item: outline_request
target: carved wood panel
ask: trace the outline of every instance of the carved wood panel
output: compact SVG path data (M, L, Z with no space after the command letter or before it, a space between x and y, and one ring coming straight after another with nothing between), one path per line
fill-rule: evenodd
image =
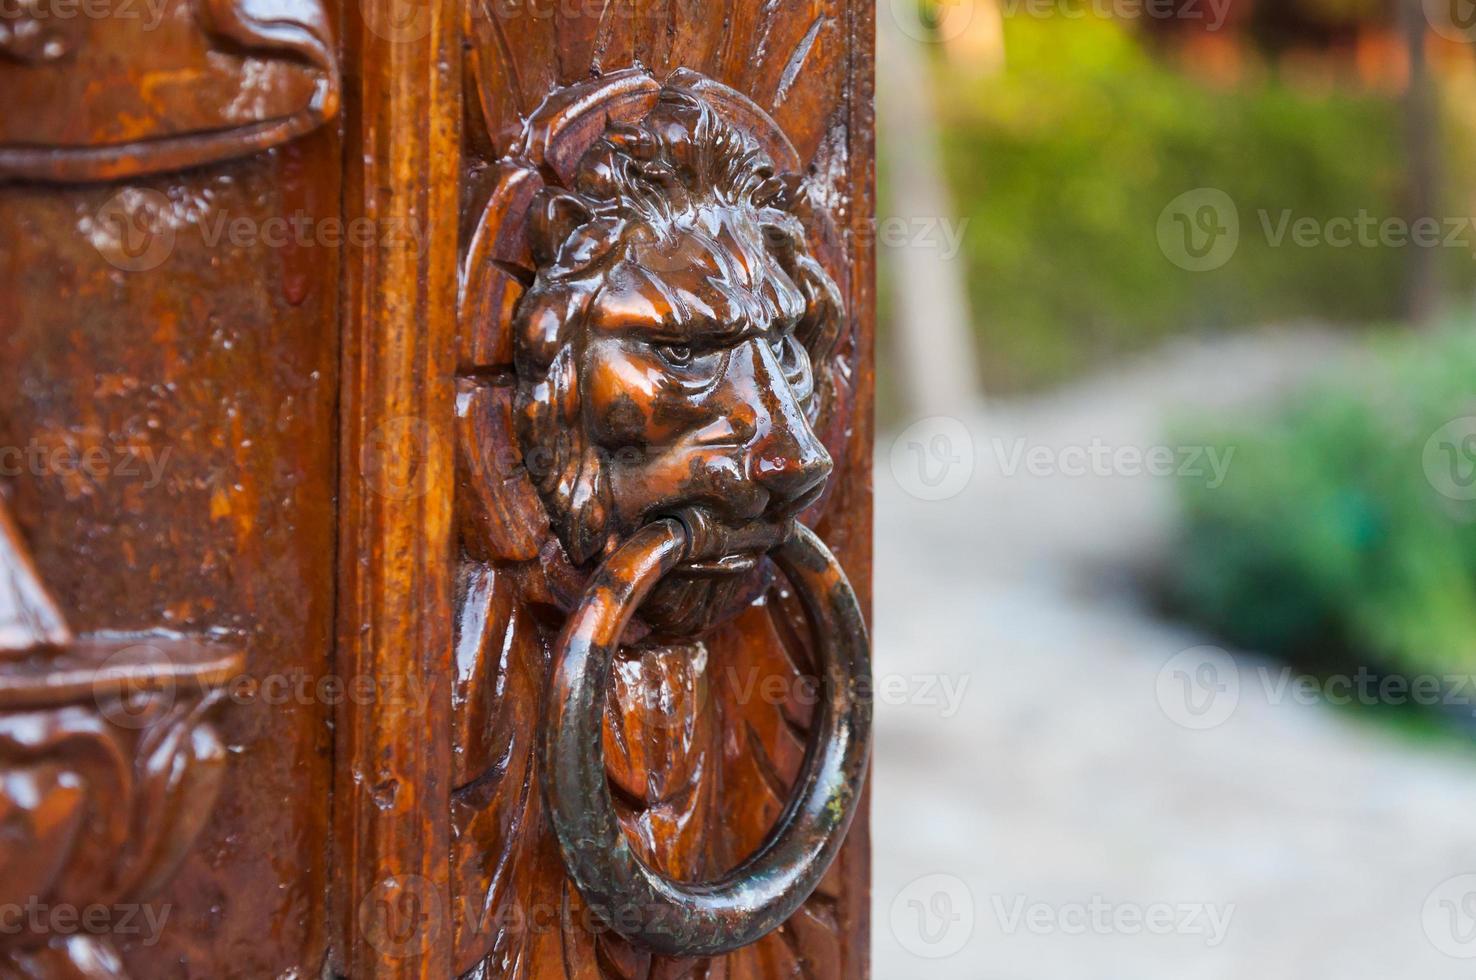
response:
M618 492L599 486L598 462L568 464L566 450L530 451L529 439L558 439L529 431L529 365L517 335L536 301L561 325L575 315L568 299L529 300L572 223L567 209L588 207L556 196L575 189L612 127L641 125L672 85L719 104L717 115L760 144L774 172L801 177L785 191L799 200L804 246L839 288L840 310L831 354L815 368L825 390L812 420L837 468L829 496L805 509L863 590L869 573L870 251L869 10L841 2L774 4L613 3L593 6L488 0L468 8L457 419L457 523L460 546L454 723L452 915L454 970L474 977L857 977L866 973L866 827L862 816L840 861L793 919L754 945L709 960L663 958L623 939L569 880L549 823L538 743L556 634L594 564L624 533ZM734 867L761 843L795 787L813 720L815 659L804 618L784 578L765 575L720 592L672 598L721 619L714 628L672 629L672 616L635 626L613 667L604 739L609 781L622 826L644 861L680 880L711 879ZM587 409L560 416L550 433L587 425ZM653 623L657 634L699 632L700 640L640 640ZM540 224L558 226L552 246L539 242ZM619 136L629 146L644 139L636 129Z
M160 0L133 5L141 15L48 19L36 0L22 0L0 26L0 85L34 111L0 118L0 551L0 829L0 885L76 903L144 900L172 911L161 935L93 943L52 934L0 940L0 976L865 977L868 966L866 801L853 799L865 752L849 751L844 794L817 803L819 822L850 838L822 880L778 929L737 951L680 959L623 939L573 882L546 793L550 673L560 660L560 629L600 563L643 523L681 519L682 559L626 635L609 682L602 745L611 805L636 852L679 882L720 876L759 846L808 772L807 742L832 723L814 692L829 650L809 634L803 594L764 557L806 524L834 551L865 607L870 575L871 235L870 8L854 0L699 2L692 0L482 0L421 8L398 0ZM577 269L613 211L652 193L652 229L674 199L720 200L709 259L725 268L733 306L710 320L743 327L744 382L700 412L672 398L561 418L539 349L537 317L563 294L539 287ZM613 432L639 426L733 427L727 438L698 437L707 470L634 484ZM650 266L701 295L691 236ZM409 699L327 700L322 680L396 685ZM698 372L717 355L673 340L659 345L668 371ZM605 196L595 150L643 175ZM725 482L721 446L748 445L745 479ZM157 699L158 663L138 661L137 646L163 650L172 697ZM627 476L608 484L583 460L609 450ZM694 183L680 158L691 150L725 173ZM124 702L146 725L108 725L107 713ZM606 434L577 444L568 421ZM843 592L828 567L806 574Z
M153 977L318 975L328 954L329 703L297 694L331 673L339 247L319 232L339 220L339 138L327 123L338 109L338 66L328 11L315 0L277 4L172 2L105 6L106 17L26 3L7 8L0 78L11 104L0 130L0 486L35 562L19 582L43 583L73 638L30 616L33 652L0 666L1 905L128 906L156 917L157 930L111 928L96 942L77 930L6 938L0 975Z

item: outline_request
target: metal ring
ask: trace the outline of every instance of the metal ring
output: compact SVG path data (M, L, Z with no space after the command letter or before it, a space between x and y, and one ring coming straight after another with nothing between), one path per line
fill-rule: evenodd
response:
M837 561L815 534L803 526L772 554L805 608L814 636L821 690L805 760L790 800L759 849L733 870L709 882L678 882L651 868L635 854L618 821L608 781L603 744L603 719L612 660L628 622L650 590L681 561L687 545L687 532L677 520L660 520L642 529L610 557L594 575L559 638L541 743L543 788L568 873L593 911L621 936L650 951L677 956L713 956L756 942L785 922L814 891L837 854L856 809L869 753L871 715L869 642L857 599Z

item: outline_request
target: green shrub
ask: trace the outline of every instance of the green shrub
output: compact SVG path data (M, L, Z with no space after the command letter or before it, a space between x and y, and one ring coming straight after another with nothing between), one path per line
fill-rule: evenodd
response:
M1443 426L1476 414L1476 328L1468 323L1437 334L1382 339L1367 356L1310 386L1264 419L1227 428L1201 426L1191 434L1181 428L1175 441L1235 448L1224 484L1211 488L1206 480L1180 483L1184 524L1168 581L1181 610L1242 647L1276 655L1313 669L1367 666L1408 673L1476 672L1476 502L1458 500L1456 477L1471 478L1476 452Z
M979 80L939 63L939 108L945 163L965 232L967 274L987 382L996 392L1033 388L1079 374L1104 358L1144 348L1170 335L1308 318L1359 325L1399 317L1407 249L1272 246L1263 228L1263 213L1274 229L1284 212L1318 219L1399 216L1405 176L1399 96L1360 89L1351 83L1325 93L1292 86L1253 62L1235 86L1212 86L1155 57L1133 27L1106 18L1006 18L1007 70L997 77ZM1183 192L1206 187L1222 189L1235 201L1241 217L1240 247L1228 264L1211 272L1187 273L1169 262L1159 248L1156 225L1164 208ZM1470 249L1443 252L1451 287L1471 283L1476 272ZM1462 138L1452 119L1446 171L1455 184L1470 171L1457 165ZM1467 205L1452 189L1442 214L1465 214Z

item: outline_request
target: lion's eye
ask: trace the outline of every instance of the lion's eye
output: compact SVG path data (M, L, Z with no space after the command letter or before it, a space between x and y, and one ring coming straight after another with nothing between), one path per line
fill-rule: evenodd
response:
M674 365L683 366L690 364L693 358L693 352L691 346L681 345L662 345L657 349L666 360Z

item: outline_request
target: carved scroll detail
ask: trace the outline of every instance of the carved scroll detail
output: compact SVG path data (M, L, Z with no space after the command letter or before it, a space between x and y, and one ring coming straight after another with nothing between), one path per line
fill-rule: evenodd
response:
M117 4L118 10L79 29L80 18L42 23L19 4L0 19L0 84L15 105L27 105L32 111L0 115L0 177L76 182L101 181L172 171L256 153L311 131L336 115L340 99L340 74L329 19L321 0L169 0L161 4Z
M106 934L72 929L54 933L58 918L27 916L26 909L66 909L73 918L90 908L113 909L150 898L171 877L207 820L225 774L226 752L208 718L222 697L222 685L242 669L242 656L218 643L171 634L108 634L72 639L0 501L0 767L0 905L14 919L0 935L0 975L41 978L124 978L123 962Z

